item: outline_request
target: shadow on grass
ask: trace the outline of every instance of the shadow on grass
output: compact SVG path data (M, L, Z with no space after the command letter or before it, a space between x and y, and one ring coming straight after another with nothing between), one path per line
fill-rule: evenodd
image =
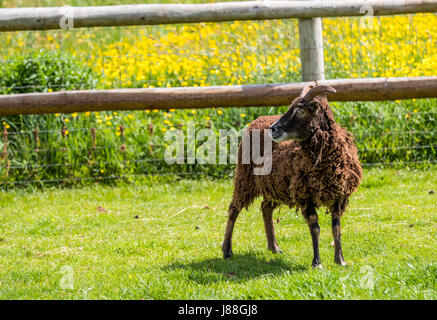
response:
M179 262L168 265L162 268L162 271L169 272L177 271L183 273L188 279L201 284L206 284L216 282L232 281L233 282L243 282L251 279L274 276L289 273L303 272L308 270L308 266L285 261L279 257L271 259L267 259L263 257L258 257L248 253L240 255L236 254L229 259L216 258L190 262L187 263Z

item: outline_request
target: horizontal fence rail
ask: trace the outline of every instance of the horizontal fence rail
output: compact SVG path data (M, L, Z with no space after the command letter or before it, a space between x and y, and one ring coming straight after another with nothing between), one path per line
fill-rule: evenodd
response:
M339 17L373 15L373 16L431 12L437 12L437 0L372 0L368 1L342 0L340 1L254 1L200 4L159 4L76 7L19 8L0 9L0 31L48 30L53 29L113 26L148 25L185 23L218 22L244 20L262 20L296 18L302 19L320 17Z
M203 108L224 107L275 106L289 105L293 99L299 95L304 86L309 84L330 85L338 91L329 97L329 101L374 101L437 97L437 76L430 77L341 79L284 84L198 87L122 89L100 90L83 90L48 93L35 93L6 95L0 96L0 115L64 113L91 111L127 110Z

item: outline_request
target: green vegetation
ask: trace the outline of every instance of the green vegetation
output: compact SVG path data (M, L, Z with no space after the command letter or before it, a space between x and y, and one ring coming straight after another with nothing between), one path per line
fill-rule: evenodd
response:
M164 133L185 128L189 121L195 121L197 129L212 128L217 135L221 128L239 132L260 115L283 113L286 107L187 110L152 110L132 112L99 112L1 117L0 158L0 299L437 299L437 257L436 253L437 209L437 145L437 99L414 100L331 104L339 122L355 135L363 164L366 168L361 186L351 198L350 206L342 220L344 255L350 267L344 268L334 265L330 218L320 208L322 270L311 270L312 249L310 235L303 218L285 207L275 212L277 238L284 255L274 255L267 251L259 200L239 217L234 236L234 256L226 261L221 258L221 245L232 188L233 165L167 165L162 161L165 148ZM0 94L87 89L246 84L300 81L300 67L296 19L260 22L86 29L0 33ZM324 19L326 78L414 76L435 74L437 50L430 36L436 32L435 14L376 18L373 27L364 30L357 18ZM143 3L143 0L0 0L0 7L109 5ZM214 1L194 0L151 0L146 3L197 3ZM394 168L380 168L389 162ZM193 180L198 174L208 177Z
M0 49L0 92L4 94L79 89L125 88L220 85L289 82L300 81L299 43L296 19L287 20L236 22L187 25L147 26L0 33L0 41L4 44ZM0 188L28 185L28 181L51 181L57 185L94 181L98 176L109 182L120 176L130 177L147 174L163 175L181 173L199 173L226 178L234 166L180 165L169 166L162 160L165 148L164 134L170 130L186 129L187 121L196 121L196 129L211 128L217 135L220 129L229 129L239 132L260 115L281 114L287 107L213 109L191 110L172 110L170 105L169 110L157 111L81 113L31 116L0 117L1 126L9 135L0 137L0 149L5 153L0 160ZM436 14L419 14L376 18L371 27L363 27L360 18L324 19L325 62L327 78L387 77L434 75L437 52L430 35L436 32ZM356 103L331 103L338 121L355 135L363 164L371 167L376 163L405 163L413 165L437 161L437 99L414 100ZM71 5L75 6L144 3L136 0L76 0L72 1L50 0L2 0L0 6L11 7ZM154 1L146 3L170 3L175 1ZM204 1L183 0L192 3Z
M91 89L95 88L98 82L97 78L94 78L92 69L86 66L70 55L55 51L40 50L32 53L25 57L19 56L8 61L3 65L1 76L2 94L20 93L43 92L64 90Z
M106 182L113 181L115 177L123 176L128 179L135 175L150 174L206 173L212 176L225 177L231 174L234 165L168 165L163 161L165 148L169 144L163 140L167 130L186 130L188 121L195 121L196 129L211 128L218 137L220 128L241 132L251 120L266 114L279 114L285 111L286 107L275 108L249 108L151 111L141 112L106 112L45 115L33 115L6 117L0 119L8 133L7 148L8 155L2 160L0 170L3 187L27 185L29 180L58 184L62 181L66 184L94 181L94 178L103 177ZM434 98L418 102L413 100L375 103L331 103L338 121L355 135L363 164L399 162L436 162L436 141L437 113ZM100 75L94 75L87 65L68 55L43 51L25 57L17 57L3 67L2 80L9 93L57 91L64 88L73 89L98 87ZM0 148L4 150L4 136L0 143Z
M234 258L222 260L220 248L232 189L230 180L168 181L146 179L134 184L112 187L97 185L71 189L51 189L31 191L16 190L0 193L0 299L286 299L437 299L437 257L436 253L437 207L437 166L426 170L365 170L363 183L351 199L351 204L342 221L344 255L350 267L344 268L334 265L330 217L320 210L322 271L310 268L312 253L310 234L302 217L284 207L275 212L277 235L283 254L275 255L267 251L263 225L258 201L247 211L242 212L237 222L234 238Z

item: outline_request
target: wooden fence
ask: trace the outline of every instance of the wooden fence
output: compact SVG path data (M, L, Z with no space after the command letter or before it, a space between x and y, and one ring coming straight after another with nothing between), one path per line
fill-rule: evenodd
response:
M339 17L344 16L387 15L428 12L437 12L437 0L399 0L385 1L381 0L359 1L302 1L257 1L204 4L131 5L117 6L88 7L28 8L0 9L0 32L13 31L58 29L69 27L74 28L110 26L145 25L252 20L299 18L299 24L302 70L302 83L265 85L140 89L70 91L50 93L18 94L0 96L0 115L80 112L85 111L185 108L287 105L309 81L331 85L336 88L338 93L329 98L334 101L369 101L437 97L437 77L348 79L324 80L323 43L321 23L320 17Z
M8 95L0 96L0 114L4 115L25 114L64 113L91 111L162 109L205 108L220 107L271 106L287 105L298 95L306 84L316 84L315 81L291 84L279 84L232 86L195 87L122 89L106 90L82 90L47 93L37 93ZM336 94L329 97L329 101L377 101L395 99L430 98L437 96L437 76L433 77L393 78L343 79L317 81L317 83L333 86L337 90Z
M363 9L371 8L373 16L429 12L437 12L437 0L371 0L367 1L345 0L337 1L256 1L230 2L206 4L157 4L80 7L22 8L0 9L0 31L40 30L55 29L61 29L61 22L66 15L74 19L74 28L112 26L148 25L184 23L217 22L244 20L288 19L293 18L304 19L322 17L332 17L363 16L370 13Z

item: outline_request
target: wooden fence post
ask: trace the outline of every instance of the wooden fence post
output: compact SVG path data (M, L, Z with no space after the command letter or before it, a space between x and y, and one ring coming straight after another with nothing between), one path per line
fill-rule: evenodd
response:
M300 48L300 52L302 68L302 81L325 80L324 69L323 37L322 32L322 22L321 18L310 18L308 19L298 19L299 28ZM309 0L299 0L302 1L311 1Z

